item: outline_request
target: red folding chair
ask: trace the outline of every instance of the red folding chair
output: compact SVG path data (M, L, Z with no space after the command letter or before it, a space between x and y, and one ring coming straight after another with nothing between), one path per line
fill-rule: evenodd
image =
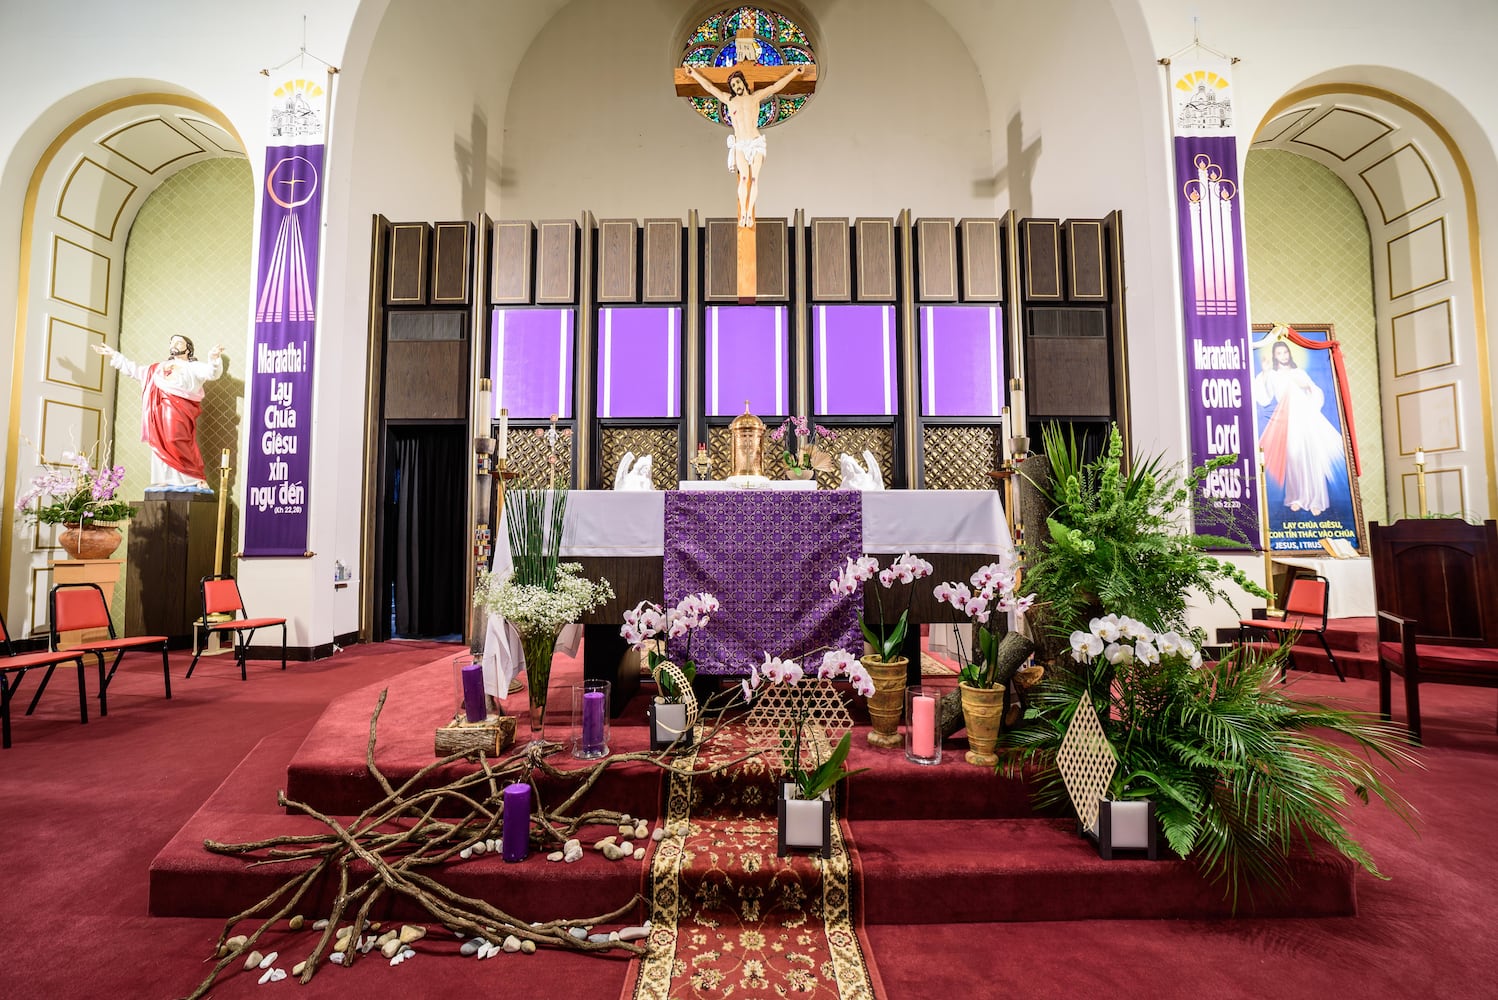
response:
M27 671L45 667L46 671L25 714L32 714L56 667L68 663L75 663L78 673L80 721L86 725L88 721L84 665L81 655L71 651L60 652L44 651L17 654L12 646L2 613L0 616L0 648L3 648L4 658L0 658L0 748L10 748L12 740L11 733L10 705Z
M1262 617L1239 620L1240 642L1246 642L1253 634L1268 635L1279 641L1291 634L1310 634L1316 637L1339 679L1345 682L1346 678L1325 637L1330 586L1324 577L1314 574L1301 574L1292 579L1286 598L1283 618L1268 618ZM1288 655L1281 676L1283 681L1289 663Z
M236 579L228 575L217 575L201 578L203 616L194 625L194 655L186 675L190 678L209 635L215 632L235 632L235 658L240 668L242 681L247 679L246 663L248 643L257 629L279 625L282 631L281 648L281 669L286 670L287 634L287 620L283 618L247 618ZM211 616L229 614L229 619L215 621Z
M76 654L91 653L97 658L100 671L100 716L107 715L107 689L125 653L133 649L160 648L166 698L171 699L170 676L168 658L168 637L159 635L122 637L116 635L109 610L99 585L90 583L74 583L53 585L49 597L51 613L50 632L52 649L57 650L62 632L106 629L109 637L105 639L85 640L74 645L67 652ZM106 675L103 666L105 652L115 652L115 658Z

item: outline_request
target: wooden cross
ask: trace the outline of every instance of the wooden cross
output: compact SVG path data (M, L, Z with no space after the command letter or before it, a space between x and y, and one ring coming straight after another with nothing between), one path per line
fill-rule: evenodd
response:
M728 78L735 73L742 74L752 93L776 83L797 70L797 66L768 66L745 60L730 66L710 66L694 67L703 77L721 89L728 90ZM757 230L751 217L749 225L739 225L737 239L737 296L740 304L753 304L757 294ZM778 92L783 95L794 96L809 95L815 92L817 76L815 64L804 64L800 74L789 80ZM679 97L698 98L715 98L691 76L686 67L677 67L674 73L675 90Z

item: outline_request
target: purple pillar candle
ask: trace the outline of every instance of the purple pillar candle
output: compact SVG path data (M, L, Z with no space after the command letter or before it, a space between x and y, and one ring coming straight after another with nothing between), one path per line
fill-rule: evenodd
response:
M464 706L467 721L471 723L483 722L487 716L485 701L483 670L481 664L470 664L462 668L462 679Z
M532 790L530 784L516 783L503 788L502 831L502 857L505 862L521 862L528 856Z
M590 753L600 753L604 748L604 726L605 696L602 691L590 690L583 694L582 741L583 751Z

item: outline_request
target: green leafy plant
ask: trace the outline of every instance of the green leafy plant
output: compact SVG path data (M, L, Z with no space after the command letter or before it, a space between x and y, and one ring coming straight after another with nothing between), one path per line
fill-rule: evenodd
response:
M1052 470L1048 495L1055 508L1047 520L1045 542L1029 554L1024 583L1035 591L1038 604L1052 632L1063 636L1105 609L1142 621L1155 630L1186 630L1187 592L1196 589L1210 600L1225 598L1222 584L1227 580L1266 600L1271 595L1237 568L1206 553L1208 548L1247 548L1243 542L1223 536L1193 533L1183 524L1193 511L1197 487L1213 470L1233 464L1237 456L1219 456L1181 479L1158 457L1134 460L1125 471L1121 434L1111 427L1104 453L1092 462L1083 463L1075 437L1053 424L1043 428L1044 449Z
M1410 823L1414 810L1391 788L1380 767L1414 763L1403 730L1371 718L1290 697L1275 681L1289 652L1288 644L1267 652L1241 648L1210 664L1189 641L1174 633L1156 633L1139 621L1112 614L1071 635L1073 668L1053 671L1032 694L1022 724L1001 738L1001 745L1015 751L1004 766L1011 773L1039 767L1037 805L1054 805L1068 800L1055 760L1072 718L1085 699L1091 699L1118 762L1108 793L1112 799L1151 799L1168 846L1179 856L1192 859L1215 881L1225 881L1235 904L1240 887L1284 887L1292 877L1289 859L1295 847L1323 842L1380 878L1373 859L1345 827L1344 812L1353 797L1365 803L1376 797Z

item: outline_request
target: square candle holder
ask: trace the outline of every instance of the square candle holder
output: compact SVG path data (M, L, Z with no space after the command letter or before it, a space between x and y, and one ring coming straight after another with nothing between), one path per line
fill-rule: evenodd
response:
M923 765L935 765L940 763L942 755L942 742L938 720L938 706L943 693L931 685L910 685L905 692L904 735L904 751L908 760Z
M611 682L603 679L587 679L583 683L572 686L572 756L581 759L598 759L608 755L610 732L609 710L611 690Z

